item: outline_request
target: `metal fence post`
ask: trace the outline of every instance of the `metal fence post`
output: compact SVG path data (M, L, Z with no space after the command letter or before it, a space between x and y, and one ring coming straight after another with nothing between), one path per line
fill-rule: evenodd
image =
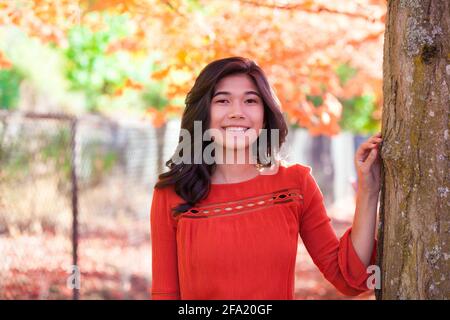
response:
M70 122L71 128L71 144L70 142L71 150L71 174L72 196L72 250L73 266L78 267L78 195L77 172L77 135L77 118L73 118ZM80 295L78 286L73 286L73 300L78 300Z

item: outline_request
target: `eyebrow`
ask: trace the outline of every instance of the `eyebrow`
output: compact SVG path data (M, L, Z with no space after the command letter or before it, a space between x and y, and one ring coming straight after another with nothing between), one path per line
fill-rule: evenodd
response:
M220 91L216 92L213 96L213 98L218 95L222 94L227 95L231 95L231 93L226 91ZM256 95L261 98L260 94L258 92L254 91L247 91L243 94L247 95L248 94L252 94Z

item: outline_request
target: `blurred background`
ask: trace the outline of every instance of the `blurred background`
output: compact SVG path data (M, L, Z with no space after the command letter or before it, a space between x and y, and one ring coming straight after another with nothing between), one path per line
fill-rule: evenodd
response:
M354 212L356 180L353 156L360 143L381 129L383 32L386 7L385 0L283 0L0 0L0 299L149 299L151 284L151 248L149 219L153 185L176 146L185 97L200 70L212 60L237 55L254 59L265 71L280 101L290 128L285 156L288 160L310 166L325 197L325 203L338 237L351 225ZM350 299L337 292L323 277L300 242L296 273L296 299ZM80 272L80 289L74 288L71 278L76 270ZM369 291L355 299L374 299Z

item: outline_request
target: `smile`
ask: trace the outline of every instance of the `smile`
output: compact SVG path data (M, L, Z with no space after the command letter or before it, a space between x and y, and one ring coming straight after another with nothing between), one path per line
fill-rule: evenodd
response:
M222 128L226 130L226 132L242 132L242 133L248 130L249 128L250 127L234 126L230 126L228 127L224 127Z

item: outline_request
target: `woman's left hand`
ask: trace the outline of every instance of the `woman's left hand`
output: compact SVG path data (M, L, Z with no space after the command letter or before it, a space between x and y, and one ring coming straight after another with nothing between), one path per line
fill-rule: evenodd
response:
M355 166L358 178L358 190L369 194L378 195L381 187L381 161L380 152L382 139L380 132L371 137L365 142L360 145L355 154Z

